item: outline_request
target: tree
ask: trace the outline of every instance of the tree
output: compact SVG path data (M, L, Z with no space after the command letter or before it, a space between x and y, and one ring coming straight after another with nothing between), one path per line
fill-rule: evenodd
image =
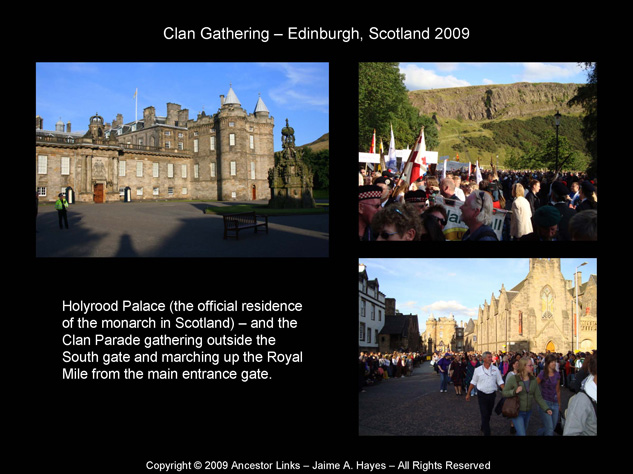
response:
M388 62L359 63L359 151L367 152L371 143L374 130L376 130L377 146L382 138L388 148L391 135L391 126L393 126L396 148L402 149L414 144L422 126L425 126L425 139L428 149L436 148L438 144L438 134L435 124L431 118L419 115L418 110L410 104L404 82L405 75L400 72L398 63Z
M597 176L597 63L585 62L587 63L581 63L588 72L588 80L587 84L580 86L576 96L571 99L568 103L570 106L579 104L583 106L586 114L583 120L583 136L585 140L587 150L591 157L591 161L588 171L592 176Z

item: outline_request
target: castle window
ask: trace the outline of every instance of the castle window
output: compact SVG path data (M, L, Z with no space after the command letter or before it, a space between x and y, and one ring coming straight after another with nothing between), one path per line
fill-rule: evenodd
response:
M236 163L235 161L231 161L230 164L230 175L232 176L236 176Z
M254 136L252 135L249 136L250 149L254 149Z
M554 299L552 290L549 286L545 286L541 292L541 311L543 319L551 319L553 316L553 307Z
M39 155L38 158L38 174L47 174L47 156L43 155Z
M126 175L126 162L124 161L120 161L119 164L119 176L121 177L125 177Z
M359 328L359 339L360 341L364 341L365 339L365 323L360 323Z
M179 143L178 141L178 150L182 151L183 149L184 151L184 143L180 141Z
M37 187L37 192L39 196L46 197L46 187Z
M255 162L251 162L251 179L256 179L255 166Z
M168 163L168 178L173 178L174 176L174 167L173 163Z
M215 136L211 136L210 139L210 150L213 151L215 150Z
M199 164L195 163L197 164L194 164L194 178L199 178Z
M159 188L157 187L153 187L153 194L154 196L158 196L159 194Z
M136 195L139 196L143 196L143 189L142 187L138 187L136 191Z
M136 176L138 177L142 177L143 175L143 164L141 161L137 161L136 166Z
M154 163L152 164L153 176L154 178L158 178L159 176L159 163Z
M198 149L199 143L197 138L195 138L193 144L193 150L196 154L199 150L199 147Z
M188 165L184 164L182 165L181 166L181 177L183 178L187 178L187 166Z
M168 187L168 196L173 196L174 192L174 188L172 187Z
M68 157L62 157L61 160L61 175L69 175L70 173L70 158Z
M230 146L234 146L235 144L235 134L231 133L230 135L229 133L229 144Z
M216 164L217 163L214 162L210 163L210 169L211 177L214 178L216 177Z
M189 194L188 193L188 189L185 187L183 187L181 193L183 195Z
M234 127L235 125L235 123L233 122L229 122L229 127Z
M171 143L170 141L166 141L165 143L165 147L166 149L170 149L171 147Z

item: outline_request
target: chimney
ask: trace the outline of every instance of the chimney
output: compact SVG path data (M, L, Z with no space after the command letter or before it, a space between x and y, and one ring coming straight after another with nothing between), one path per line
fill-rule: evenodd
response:
M225 105L224 104L224 102L225 98L224 95L220 95L221 102L221 106Z
M578 271L577 270L576 277L576 286L580 292L580 288L582 280L582 272Z
M71 122L69 122L71 121L67 122L66 132L69 133L71 133Z

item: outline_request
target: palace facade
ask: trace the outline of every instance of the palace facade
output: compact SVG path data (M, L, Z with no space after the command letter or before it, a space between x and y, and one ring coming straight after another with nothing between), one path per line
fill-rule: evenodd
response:
M42 117L36 116L36 185L38 194L43 201L55 201L59 192L71 194L73 201L88 202L108 202L124 200L189 199L218 200L256 200L270 198L268 170L274 166L273 130L274 119L259 96L252 114L245 111L231 86L226 96L220 95L220 107L214 115L199 113L196 119L190 119L188 110L177 104L167 103L167 116L157 116L153 106L144 109L142 119L125 124L120 114L108 125L98 113L90 118L87 133L72 132L70 123L57 122L54 130L44 130Z

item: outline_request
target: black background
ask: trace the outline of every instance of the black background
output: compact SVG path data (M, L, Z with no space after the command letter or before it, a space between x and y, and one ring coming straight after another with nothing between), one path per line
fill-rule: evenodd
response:
M334 10L321 20L312 11L300 13L271 4L269 13L257 13L236 23L230 13L206 14L189 11L180 19L159 11L148 16L104 10L95 16L82 11L54 20L50 16L37 22L42 38L63 39L61 47L45 41L32 50L24 75L33 79L36 61L317 61L330 63L330 258L274 259L34 259L34 248L24 250L31 271L20 288L33 288L19 301L29 311L19 317L17 361L11 361L19 381L15 414L22 414L16 428L24 462L67 472L146 472L146 462L199 461L293 461L311 465L314 461L393 462L399 460L444 461L449 452L455 461L500 461L494 470L508 469L520 442L515 438L441 438L359 437L357 402L357 265L360 257L425 256L456 258L463 256L485 257L493 268L495 257L598 257L598 246L509 247L501 243L492 251L454 246L417 248L359 245L356 240L357 226L354 213L357 164L358 61L481 61L598 61L598 44L585 25L594 19L572 12L537 12L512 8L493 11L491 6L433 8L393 4L380 11L359 11L344 18ZM299 320L298 329L263 332L278 337L278 352L304 352L303 364L272 368L270 381L134 381L102 382L62 380L61 343L62 300L109 301L126 299L153 302L222 300L255 301L301 301L304 311L286 316ZM471 35L467 40L328 42L271 40L267 43L244 41L164 40L163 29L169 26L200 31L201 26L284 30L287 25L330 28L357 28L366 37L370 26L387 28L468 27ZM554 448L544 465L550 468L565 468L566 462ZM545 452L546 445L528 439L531 455ZM28 344L19 336L28 334Z

